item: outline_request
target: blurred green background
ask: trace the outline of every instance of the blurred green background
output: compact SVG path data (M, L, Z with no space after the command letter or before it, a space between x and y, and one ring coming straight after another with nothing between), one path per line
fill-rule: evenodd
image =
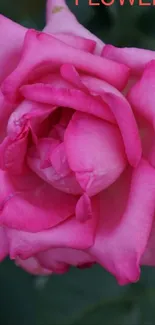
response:
M17 268L11 261L7 260L0 264L0 325L60 325L64 324L71 325L133 325L155 325L155 269L149 268L143 268L142 272L141 279L138 283L122 287L118 286L114 278L101 268L97 266L87 270L72 269L69 273L62 276L42 277L34 277ZM74 0L67 0L68 4L79 20L83 24L106 42L119 46L132 46L155 49L155 6L143 7L138 6L138 0L132 7L128 4L128 0L125 1L126 5L122 7L119 5L119 1L115 0L115 5L108 7L88 7L88 0L79 0L79 6L76 8ZM0 0L0 12L10 18L28 27L42 29L45 21L45 0Z

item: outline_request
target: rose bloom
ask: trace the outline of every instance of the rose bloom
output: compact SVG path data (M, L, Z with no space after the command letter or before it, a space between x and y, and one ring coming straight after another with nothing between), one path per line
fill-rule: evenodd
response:
M82 268L98 263L114 275L120 285L138 281L140 274L140 265L155 265L155 225L154 221L155 201L155 137L154 133L155 121L155 53L151 51L131 48L118 48L104 44L77 22L63 0L49 0L47 4L47 23L43 32L27 29L2 16L0 18L0 149L0 261L8 255L20 266L33 274L61 274L69 270L70 265Z

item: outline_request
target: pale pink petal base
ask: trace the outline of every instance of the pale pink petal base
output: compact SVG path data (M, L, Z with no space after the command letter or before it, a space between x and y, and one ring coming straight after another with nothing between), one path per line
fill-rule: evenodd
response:
M64 37L69 36L79 36L86 39L93 40L95 43L95 53L100 54L103 48L104 44L103 42L85 28L79 23L75 17L71 12L66 4L65 0L48 0L47 3L47 16L46 14L47 20L46 26L44 29L45 32L59 34L57 33L68 34ZM71 40L70 45L74 44ZM80 41L80 39L78 43L78 38L76 47ZM86 44L85 49L87 49L87 45ZM62 40L65 41L65 38ZM87 43L87 41L84 42Z
M30 273L34 275L49 275L53 273L51 270L47 269L46 268L41 266L41 265L36 257L31 257L25 260L23 260L18 257L17 257L15 261L16 265L22 267L25 271Z
M56 273L63 273L69 270L67 269L70 265L78 267L85 265L89 263L93 263L94 261L93 257L92 257L87 253L80 250L78 250L67 248L56 248L48 250L48 251L37 254L37 257L41 265L47 268L52 270Z

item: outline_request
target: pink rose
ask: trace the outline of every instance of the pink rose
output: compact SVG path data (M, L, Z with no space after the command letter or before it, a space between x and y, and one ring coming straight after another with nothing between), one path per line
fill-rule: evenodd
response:
M19 265L29 272L37 274L65 273L71 265L81 268L99 263L115 276L120 284L138 281L141 264L154 264L155 260L153 253L154 241L155 180L154 103L154 78L155 73L154 52L135 49L118 49L103 43L78 23L63 0L49 0L47 4L47 23L43 32L28 30L4 17L0 16L0 109L1 136L0 153L0 241L0 261L8 255Z

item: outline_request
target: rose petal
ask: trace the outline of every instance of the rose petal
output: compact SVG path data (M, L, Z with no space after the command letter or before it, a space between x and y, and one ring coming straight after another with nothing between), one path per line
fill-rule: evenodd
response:
M131 71L134 75L138 75L138 76L142 74L148 62L155 59L155 52L150 50L135 48L121 48L115 47L111 45L105 45L102 52L102 56L104 57L126 65L131 69Z
M27 150L28 138L28 130L24 130L20 135L15 138L17 139L11 139L11 137L6 137L0 146L0 168L13 174L20 174L22 173L25 166L24 163L26 155Z
M50 184L55 188L60 190L66 193L71 194L78 195L82 193L82 190L76 179L74 174L69 167L64 147L64 146L63 142L62 144L57 144L54 148L53 143L51 147L48 143L46 146L46 150L50 151L44 155L48 158L46 159L45 160L45 165L42 165L42 158L38 156L37 151L35 147L30 148L30 153L28 153L28 156L27 161L30 168L41 178L45 181Z
M141 263L141 265L155 266L155 218L154 218L151 231L147 244L146 248L143 255L142 255L140 263Z
M65 34L71 35L72 37L75 36L81 36L81 38L86 38L84 39L93 40L95 43L95 48L96 46L95 53L96 53L100 54L104 45L104 43L79 23L76 18L69 9L64 0L48 0L47 3L47 8L46 15L47 23L45 28L44 29L45 32L52 33L63 33L64 35L63 39L62 39L64 42L66 36ZM78 45L79 47L79 43L77 42L76 46ZM87 40L83 41L87 43ZM70 44L73 45L72 41ZM87 48L86 45L83 47ZM59 23L61 20L61 24Z
M147 65L141 78L131 89L128 94L128 99L136 112L141 117L139 118L144 120L144 124L145 128L141 128L141 125L140 127L140 131L142 139L144 138L143 143L146 142L147 147L147 151L144 152L145 153L147 152L147 157L152 166L155 166L155 137L154 133L155 127L155 120L154 105L155 97L154 93L155 79L155 60L153 60Z
M153 60L147 65L141 78L130 90L128 95L128 99L131 104L137 112L151 122L151 123L155 121L154 107L155 97L154 89L155 85L155 60Z
M65 133L65 145L68 161L71 169L75 172L77 180L84 191L89 195L94 195L110 185L120 176L126 165L124 149L120 133L116 127L95 117L84 113L76 112L73 117L68 126Z
M41 128L42 122L48 118L50 114L52 114L56 109L56 107L51 106L53 105L48 105L29 101L23 100L16 108L10 116L8 121L7 130L9 136L14 137L19 134L26 124L32 132L36 134L39 133Z
M22 86L20 90L24 97L30 100L57 106L67 107L72 108L76 110L89 113L114 123L115 121L114 117L105 103L98 99L88 94L87 94L80 90L71 88L62 88L54 87L50 85L40 84L36 84L34 85L30 85Z
M114 117L117 122L121 132L123 139L127 156L129 161L132 166L136 166L140 160L142 151L141 147L141 143L137 126L132 109L125 97L116 89L102 80L88 76L81 76L81 82L88 88L90 92L100 95L103 101L108 105L112 112Z
M54 34L54 32L52 35L61 41L75 48L77 48L84 51L88 52L93 53L96 47L96 42L90 39L85 38L77 36L70 34L63 33L63 30L62 33L58 33ZM43 30L48 33L49 32L48 30L49 28L47 27ZM102 42L101 43L102 45ZM102 46L103 48L103 45ZM96 54L96 51L95 52Z
M91 200L85 192L80 198L78 202L77 203L76 208L75 212L76 210L76 216L77 220L81 221L79 222L84 222L91 218L92 218L92 213Z
M34 275L48 275L52 274L52 271L48 269L41 266L37 258L35 257L31 257L25 260L23 260L18 257L16 259L16 265L22 267L25 271L30 273Z
M63 64L60 69L60 72L63 78L67 81L73 84L76 88L80 89L85 92L88 93L89 93L89 91L88 89L82 81L79 74L73 65L69 64Z
M53 167L58 174L63 177L64 176L69 175L67 174L71 171L68 163L65 151L65 147L64 143L61 143L60 145L55 148L55 149L51 151L50 160Z
M155 163L155 135L153 127L151 123L145 118L139 115L137 115L136 118L138 125L140 136L142 147L142 149L143 157L155 166L155 164L153 164L153 160Z
M140 260L147 244L152 225L155 206L155 171L146 161L142 160L138 167L132 172L131 169L126 171L119 180L106 191L103 191L101 195L101 211L100 222L98 226L95 243L93 247L89 251L99 263L105 267L110 272L115 275L120 285L126 283L138 281L140 272L139 267Z
M55 189L53 187L39 179L33 174L30 171L21 176L11 177L3 171L0 171L1 190L0 191L0 224L16 229L35 232L50 228L55 226L74 214L77 198L71 195L66 194Z
M68 265L77 266L78 266L82 265L86 263L90 263L94 262L93 258L87 253L80 250L77 250L69 248L53 248L47 251L38 253L37 255L38 261L39 259L40 264L47 268L54 270L56 273L59 272L64 272L64 270L68 271Z
M125 98L122 98L109 93L105 93L102 97L105 102L109 105L115 117L121 132L122 137L124 142L126 154L127 154L128 160L131 165L131 166L136 167L141 159L142 153L141 143L137 125L130 105Z
M33 147L29 149L28 154L28 158L30 154L31 159L32 158L40 158L40 168L42 169L46 168L51 167L51 163L50 159L51 151L53 151L60 143L60 141L56 139L52 138L40 138L37 144L37 149L38 155L35 150L35 153L33 149Z
M117 122L121 132L123 138L127 156L129 161L132 166L136 166L140 160L141 156L141 152L142 152L140 139L138 130L137 126L131 107L123 95L116 89L104 81L90 76L80 75L77 72L74 67L68 64L66 64L61 67L61 74L65 80L71 82L75 86L82 90L90 93L93 97L97 95L107 104L111 110L114 117ZM132 146L134 142L134 147Z
M4 97L0 89L0 143L2 142L6 135L6 133L7 125L9 117L12 112L13 108L13 104L12 106Z
M27 149L29 130L35 136L40 130L42 122L47 118L50 113L56 109L49 105L44 105L36 103L29 102L27 101L23 101L10 116L8 121L7 132L8 130L8 135L0 145L0 165L1 169L6 170L12 173L17 174L21 174L23 171L26 153L27 153Z
M17 65L20 59L21 52L24 39L27 29L20 25L3 16L4 15L0 15L0 67L0 83L1 83L3 79L13 71L13 70Z
M128 79L129 75L129 70L126 66L92 54L71 47L62 42L55 38L50 35L44 33L40 33L33 30L29 30L26 35L24 45L22 56L18 66L8 78L4 82L2 86L2 91L11 101L15 101L17 97L18 88L30 78L35 77L35 70L38 68L44 68L47 72L47 66L50 72L50 68L54 70L64 63L69 63L75 66L75 68L79 69L88 73L104 79L114 86L119 89L123 89Z
M76 220L75 216L65 221L57 226L47 230L35 233L15 230L16 229L7 228L7 235L9 240L10 254L11 258L15 258L19 256L23 259L29 258L37 253L45 251L52 248L56 248L60 247L67 248L78 249L83 250L89 248L93 244L96 231L96 227L98 222L99 210L99 204L98 197L94 197L92 200L92 207L93 211L92 218L83 223Z

